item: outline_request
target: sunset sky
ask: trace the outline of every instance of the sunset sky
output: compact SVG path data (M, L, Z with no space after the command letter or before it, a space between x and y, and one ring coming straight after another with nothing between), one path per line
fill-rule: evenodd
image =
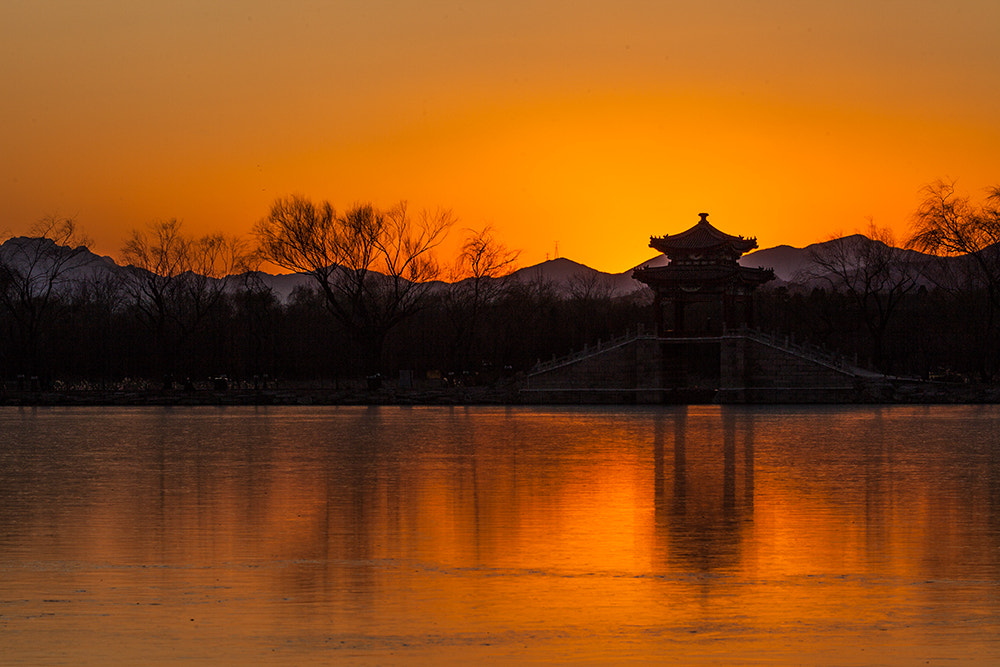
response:
M151 221L177 217L189 231L247 234L277 196L298 193L344 208L358 201L453 209L463 228L490 224L527 266L558 254L606 271L623 271L653 255L648 236L684 231L705 211L723 231L757 236L760 246L804 245L865 227L869 218L905 237L921 186L940 178L957 180L960 191L976 196L1000 180L1000 7L996 0L728 1L613 0L466 2L447 0L284 1L3 0L0 14L0 231L19 235L45 215L74 216L93 240L95 251L117 257L126 233Z

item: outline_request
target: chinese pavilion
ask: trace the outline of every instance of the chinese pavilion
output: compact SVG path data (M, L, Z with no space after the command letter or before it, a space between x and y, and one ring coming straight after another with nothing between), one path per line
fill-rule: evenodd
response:
M701 213L699 223L679 234L651 237L649 246L669 257L669 264L659 267L644 266L635 270L632 277L653 288L656 332L659 336L717 335L726 330L753 325L753 291L760 285L774 278L773 269L743 267L737 261L743 254L758 247L756 239L729 235L713 227L707 220L708 213Z

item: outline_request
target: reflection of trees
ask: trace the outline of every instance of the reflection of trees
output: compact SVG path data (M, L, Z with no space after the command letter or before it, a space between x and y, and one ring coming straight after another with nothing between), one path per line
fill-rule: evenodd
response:
M114 417L61 413L48 424L27 418L17 434L0 440L0 532L13 547L51 561L70 560L114 566L60 574L65 590L84 589L98 576L145 601L209 600L224 620L237 619L254 631L291 616L326 635L365 631L368 620L403 619L420 630L472 613L477 624L496 616L563 623L562 611L598 600L592 593L613 590L638 601L686 588L683 581L712 582L701 573L736 572L742 582L775 565L774 576L840 566L907 576L997 576L998 444L990 419L952 420L956 435L966 428L969 445L952 446L958 438L941 439L930 448L917 441L923 419L892 419L892 410L840 424L813 414L796 425L743 408L675 408L596 419L586 411L564 414L565 431L547 418L534 421L497 411L360 408L326 410L272 409L133 411ZM782 528L797 537L793 548L775 552L773 522L775 510ZM754 509L755 451L758 447L759 502L767 519L751 530ZM621 573L637 573L645 582L622 589ZM537 440L554 431L571 436L541 443ZM668 573L666 586L643 575ZM601 508L618 502L620 512L603 514ZM66 440L67 429L85 434Z
M865 530L864 543L868 551L868 556L874 563L891 548L890 521L885 512L886 508L885 498L888 492L886 488L886 479L891 477L893 458L892 447L886 433L885 424L881 411L877 411L869 428L864 430L862 439L864 462L864 524Z
M721 414L721 443L718 431L706 429L702 420L690 422L686 410L673 416L672 444L673 466L666 465L668 429L661 420L654 427L654 481L657 540L667 561L684 569L709 570L737 565L744 527L752 518L754 493L753 486L754 427L752 415L725 408ZM742 495L739 490L738 458L743 451ZM672 477L672 497L668 500L666 490L668 476Z

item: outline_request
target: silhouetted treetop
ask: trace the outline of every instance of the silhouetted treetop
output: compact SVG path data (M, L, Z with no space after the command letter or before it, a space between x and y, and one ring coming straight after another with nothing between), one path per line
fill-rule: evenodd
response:
M379 370L385 337L393 328L423 307L429 287L427 282L439 276L440 268L434 253L456 221L449 210L423 211L413 216L404 201L384 211L368 203L355 205L339 215L329 201L316 204L299 194L275 200L268 215L254 225L260 256L265 260L287 269L310 274L325 298L329 312L364 345L368 365L373 372Z

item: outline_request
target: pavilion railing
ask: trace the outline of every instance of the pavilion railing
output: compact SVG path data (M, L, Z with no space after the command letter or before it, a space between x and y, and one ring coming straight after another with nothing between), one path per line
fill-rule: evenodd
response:
M583 348L560 357L553 355L551 359L544 361L538 360L528 373L539 373L606 352L612 348L616 348L641 338L656 338L653 333L646 330L640 323L634 330L630 329L620 336L604 341L599 338L595 346L585 344Z
M796 341L793 334L783 335L745 327L725 332L724 335L742 336L829 367L855 375L882 375L877 372L860 366L856 354L852 361L843 355L811 343Z
M807 342L796 341L794 335L784 335L765 332L761 330L744 327L722 331L722 336L742 336L823 365L854 375L882 375L878 372L860 366L856 355L852 361L843 355ZM649 339L658 338L654 332L648 330L640 324L634 330L630 329L620 336L604 341L599 339L595 345L584 345L583 348L562 356L553 355L550 360L538 360L528 373L533 374L548 371L607 351L639 339ZM671 336L670 340L678 340Z

